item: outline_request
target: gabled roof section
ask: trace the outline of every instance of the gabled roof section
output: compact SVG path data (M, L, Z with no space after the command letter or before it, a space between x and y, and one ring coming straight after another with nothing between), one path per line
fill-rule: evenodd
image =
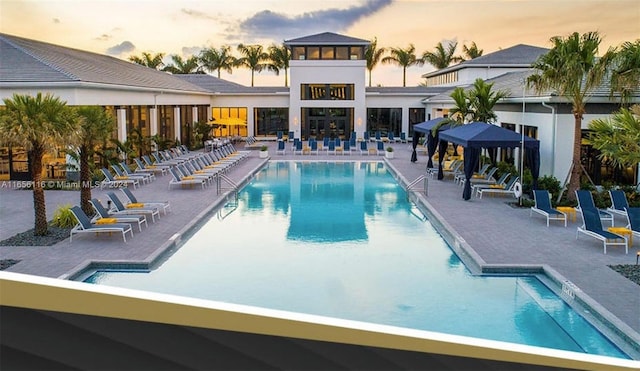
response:
M520 44L469 60L460 63L446 68L428 73L421 76L426 78L466 68L483 68L490 67L499 68L497 67L513 68L517 67L526 68L530 67L540 56L548 52L550 49L529 45Z
M305 45L356 45L369 46L370 41L329 32L325 32L319 34L311 35L289 40L285 40L284 43L286 46Z
M452 89L449 87L433 87L415 86L413 87L365 87L366 94L372 95L376 94L383 95L412 95L429 96L433 96L445 91Z
M91 83L108 85L203 93L207 91L167 73L112 57L95 53L65 47L5 34L0 34L0 84L9 83L42 83L46 84L65 83Z
M175 77L195 85L211 93L227 94L231 95L236 94L251 94L255 95L264 94L289 94L289 87L250 87L246 86L222 79L206 74L181 74L179 75L174 75Z

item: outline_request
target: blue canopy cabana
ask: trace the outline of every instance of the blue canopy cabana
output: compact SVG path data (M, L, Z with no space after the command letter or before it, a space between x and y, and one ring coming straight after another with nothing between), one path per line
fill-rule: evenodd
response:
M467 179L471 178L480 154L481 148L518 148L522 147L522 134L494 125L483 122L475 122L459 126L440 133L440 139L445 140L464 147L464 171ZM533 189L537 189L537 180L539 176L539 166L540 162L539 149L539 141L524 135L524 146L526 154L531 170L533 178ZM471 196L471 186L470 182L465 182L463 194L463 199L468 200Z
M450 128L449 124L442 125L434 137L432 129L446 118L441 117L433 119L417 124L413 125L414 132L419 132L427 134L427 143L428 157L427 168L432 168L433 166L432 157L435 152L436 146L439 140L439 132ZM444 149L441 151L441 159L447 146L447 143L442 143L440 147ZM442 179L442 169L442 161L440 161L439 170L439 175L438 179Z

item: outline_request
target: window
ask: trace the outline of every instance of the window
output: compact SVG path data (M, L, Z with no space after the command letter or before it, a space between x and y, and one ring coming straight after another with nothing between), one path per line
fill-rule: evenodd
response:
M247 107L212 107L212 117L214 120L214 125L213 136L224 136L222 137L231 136L247 136Z
M292 59L295 60L305 60L306 58L305 47L294 47L292 51Z
M292 47L291 59L294 60L364 60L364 47L360 46L328 46L298 46Z
M401 128L402 118L402 108L367 108L367 129L370 136L374 137L377 131L380 131L381 136L384 137L388 136L388 132L392 131L394 135L399 137Z
M355 95L354 84L301 84L301 100L353 100Z
M336 54L335 58L339 60L347 60L348 58L349 52L349 48L347 47L336 47Z
M353 60L357 60L364 59L364 57L363 48L358 46L352 46L350 49L350 59Z
M307 59L312 60L316 60L320 59L320 48L318 47L308 47L307 50Z
M326 47L326 46L321 48L322 52L322 59L325 60L330 59L334 59L335 55L335 52L333 47Z
M254 108L254 115L256 122L255 129L254 131L256 136L276 136L277 132L280 131L287 134L289 125L288 124L289 108Z

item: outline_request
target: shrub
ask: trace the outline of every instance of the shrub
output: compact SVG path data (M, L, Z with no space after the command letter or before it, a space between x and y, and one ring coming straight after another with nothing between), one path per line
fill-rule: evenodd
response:
M392 147L387 147L386 150L388 152L393 152L394 151Z
M262 145L260 148L261 151L267 151L268 149L268 147L266 145Z
M70 209L72 207L69 203L64 205L61 205L55 210L51 224L58 227L63 228L73 228L77 222L75 217Z

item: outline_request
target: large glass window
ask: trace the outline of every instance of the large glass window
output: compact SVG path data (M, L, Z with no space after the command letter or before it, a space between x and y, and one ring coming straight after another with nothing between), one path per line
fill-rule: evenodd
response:
M289 108L259 108L254 108L254 115L256 122L254 131L256 136L276 136L277 132L280 131L287 135L289 126L288 124Z
M174 124L174 106L169 106L164 105L162 106L158 106L158 112L160 125L159 136L163 139L172 143L176 139L175 135Z
M212 116L214 125L213 136L218 137L236 137L238 136L243 137L247 136L247 107L212 107Z
M360 46L296 46L291 48L292 51L291 58L293 60L364 60L364 47Z
M377 131L379 131L382 137L387 137L389 132L393 132L394 136L399 137L401 128L402 118L402 108L367 108L367 129L371 137L374 137Z
M353 100L355 95L354 88L354 84L301 84L301 100Z
M424 108L409 108L409 130L408 137L412 137L413 135L413 125L426 121L426 113Z
M311 138L319 139L328 138L348 138L353 129L353 108L302 108L302 139L305 140Z

